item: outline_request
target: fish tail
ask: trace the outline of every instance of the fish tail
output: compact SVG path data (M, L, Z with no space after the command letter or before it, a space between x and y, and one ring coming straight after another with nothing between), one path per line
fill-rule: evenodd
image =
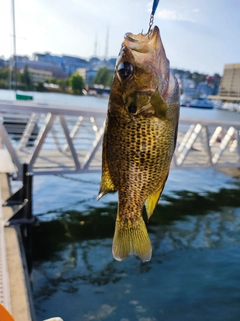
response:
M118 214L116 222L115 231L112 250L114 258L119 261L123 260L125 258L129 255L135 255L139 257L143 262L150 260L152 255L152 248L144 220L141 215L135 221L129 220L125 220L121 219Z

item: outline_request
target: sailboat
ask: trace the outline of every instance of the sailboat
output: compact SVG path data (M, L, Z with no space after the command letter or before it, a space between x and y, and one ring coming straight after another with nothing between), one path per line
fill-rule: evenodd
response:
M33 100L33 96L30 95L17 93L17 65L16 48L16 36L15 19L15 5L14 0L12 0L12 11L13 29L13 46L14 50L13 59L13 65L15 72L15 94L16 100Z

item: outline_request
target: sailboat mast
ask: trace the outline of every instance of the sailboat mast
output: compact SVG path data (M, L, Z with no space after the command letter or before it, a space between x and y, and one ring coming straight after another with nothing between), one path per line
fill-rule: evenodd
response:
M15 74L15 90L17 90L17 65L16 48L16 36L15 19L15 5L14 0L12 0L12 12L13 28L13 63Z

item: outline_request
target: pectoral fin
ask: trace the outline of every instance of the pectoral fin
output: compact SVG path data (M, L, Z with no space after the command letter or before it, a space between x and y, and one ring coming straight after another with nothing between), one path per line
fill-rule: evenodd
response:
M158 90L154 90L156 91L152 94L150 102L155 111L155 113L154 115L160 119L164 119L166 118L167 106L166 102L163 99L160 94Z

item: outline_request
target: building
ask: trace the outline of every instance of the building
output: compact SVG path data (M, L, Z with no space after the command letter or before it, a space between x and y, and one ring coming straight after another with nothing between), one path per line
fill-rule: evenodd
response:
M45 61L41 59L36 59L35 55L33 60L29 59L27 56L15 56L15 60L11 56L7 64L13 67L14 65L14 60L16 61L16 65L15 65L18 71L20 71L26 67L36 70L48 71L52 73L52 77L64 79L68 77L67 76L66 73L62 71L62 68L58 66L56 62L46 61Z
M82 68L88 68L91 66L89 62L86 60L78 57L62 55L62 68L65 73L69 76L70 76L79 69Z
M217 99L219 99L227 101L240 101L240 63L238 64L226 64L224 67L224 71L220 84L219 95L218 93Z
M33 60L38 63L41 64L48 64L52 66L52 67L59 68L65 75L69 77L70 76L80 68L88 68L90 67L90 63L86 60L79 57L70 56L64 55L61 56L53 55L51 53L45 52L47 53L34 53L33 56Z
M93 84L94 79L97 73L97 71L92 69L88 69L90 70L87 70L86 74L86 78L85 83L89 85Z
M4 58L3 60L0 56L0 67L5 67L5 63L6 65Z
M28 71L30 75L34 85L36 85L40 82L43 82L52 78L52 76L53 76L51 71L49 71L38 69L28 68ZM22 71L23 73L23 70Z
M27 56L21 56L17 55L10 57L9 61L5 63L13 67L15 63L15 67L18 71L26 67L39 70L44 70L52 72L52 77L57 78L65 79L71 76L75 72L79 70L85 80L85 84L92 84L94 78L98 70L103 67L106 67L111 70L114 70L116 61L116 58L112 58L107 60L102 60L96 57L93 57L88 61L85 59L75 56L61 55L63 56L53 55L48 52L44 53L34 53L32 59ZM2 63L0 57L0 64L4 64Z
M47 63L51 64L56 67L61 68L62 68L62 57L60 56L55 55L51 55L51 53L47 53L48 52L44 53L34 53L33 56L33 60L39 62Z
M94 77L96 76L97 71L95 70L84 68L79 68L78 67L77 72L83 79L84 81L84 83L89 85L93 84Z
M85 68L79 68L75 71L83 78L84 82L86 82L86 77L87 69Z

